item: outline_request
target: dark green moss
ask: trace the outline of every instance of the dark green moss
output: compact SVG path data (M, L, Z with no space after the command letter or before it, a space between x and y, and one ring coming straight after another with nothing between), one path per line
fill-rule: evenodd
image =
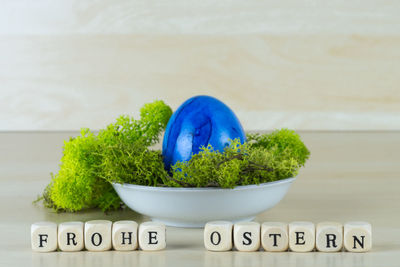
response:
M299 135L293 131L285 129L275 131L270 134L258 134L248 135L248 142L241 144L239 139L233 140L223 153L216 151L210 146L201 148L201 152L192 157L190 161L186 162L178 162L172 167L173 171L173 181L168 185L177 186L186 186L195 187L216 186L224 188L231 188L241 185L258 184L287 178L296 176L299 170L305 163L309 156L310 152L301 140Z

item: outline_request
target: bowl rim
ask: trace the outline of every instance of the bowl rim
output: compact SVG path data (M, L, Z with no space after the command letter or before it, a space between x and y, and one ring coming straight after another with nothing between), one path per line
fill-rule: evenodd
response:
M226 191L239 191L251 189L256 188L262 188L274 186L278 184L290 183L297 179L295 177L287 178L275 181L258 184L245 185L241 186L237 186L233 188L208 187L161 187L149 186L139 185L124 183L123 184L114 182L110 183L114 186L122 188L128 188L137 190L142 191L155 191L176 192L189 191L193 192Z

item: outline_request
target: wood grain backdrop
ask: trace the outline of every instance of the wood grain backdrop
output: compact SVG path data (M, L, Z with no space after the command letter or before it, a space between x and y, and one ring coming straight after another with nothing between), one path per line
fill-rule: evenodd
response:
M303 130L400 130L400 1L283 1L261 0L237 1L200 1L100 0L96 1L72 0L0 0L0 130L74 130L84 127L99 129L120 114L137 114L141 105L154 99L163 99L175 109L187 98L199 94L212 95L227 103L235 111L247 130L267 130L279 127L287 127Z

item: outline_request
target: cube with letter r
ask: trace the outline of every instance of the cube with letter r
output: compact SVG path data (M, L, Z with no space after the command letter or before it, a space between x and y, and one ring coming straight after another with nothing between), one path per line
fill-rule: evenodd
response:
M58 228L58 243L60 250L65 251L79 251L83 249L84 247L84 226L83 222L75 221L71 222L65 222L60 224Z
M316 247L318 251L325 252L337 252L342 250L343 244L343 226L341 223L333 222L322 222L317 224L316 229Z

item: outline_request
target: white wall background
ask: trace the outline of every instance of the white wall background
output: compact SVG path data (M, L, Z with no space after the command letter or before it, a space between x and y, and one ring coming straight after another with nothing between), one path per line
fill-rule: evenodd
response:
M247 1L175 0L162 1L116 0L83 1L79 0L0 0L0 130L76 130L82 127L101 128L120 114L137 114L141 105L156 99L163 99L175 109L186 99L194 95L207 94L221 99L235 111L246 130L266 130L283 127L305 130L400 130L400 1L295 1L251 0Z

